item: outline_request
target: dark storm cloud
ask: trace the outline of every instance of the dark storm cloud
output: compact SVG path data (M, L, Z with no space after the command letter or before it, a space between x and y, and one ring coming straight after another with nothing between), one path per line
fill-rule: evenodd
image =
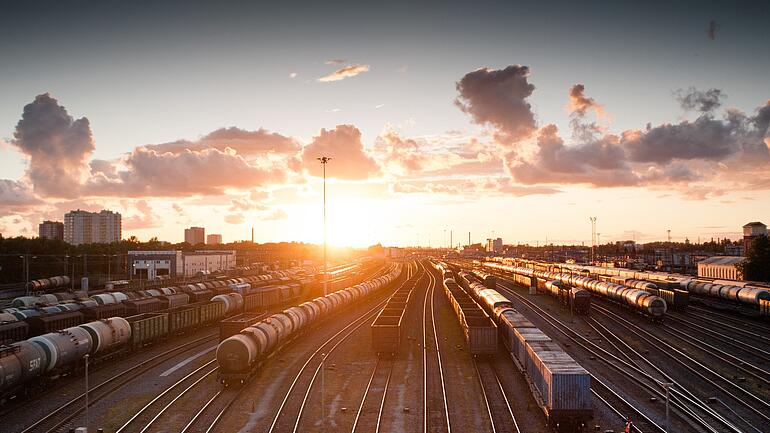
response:
M722 105L722 101L726 96L722 90L713 88L703 91L698 90L692 86L686 91L680 89L673 93L684 110L690 111L693 110L703 112L710 112L718 108Z
M719 29L719 25L715 20L711 20L708 25L707 32L709 39L714 40L716 39L717 33Z
M355 125L339 125L332 129L321 129L319 135L314 137L312 142L303 148L301 160L304 166L312 176L320 177L323 173L323 166L316 158L326 156L332 158L327 171L327 176L341 179L358 180L376 176L380 171L379 166L365 150L361 138L361 131Z
M27 173L36 193L44 196L63 197L76 197L81 177L87 166L87 159L95 148L88 119L84 117L76 120L71 117L63 106L59 105L57 100L46 93L37 96L34 101L24 107L22 118L17 124L12 143L23 153L29 157L29 166Z
M536 129L535 117L527 98L532 95L535 86L528 82L529 68L525 66L512 65L500 70L495 70L484 68L466 74L456 85L459 95L455 102L460 109L471 116L474 121L479 124L492 126L496 131L496 137L501 144L510 145L530 136Z

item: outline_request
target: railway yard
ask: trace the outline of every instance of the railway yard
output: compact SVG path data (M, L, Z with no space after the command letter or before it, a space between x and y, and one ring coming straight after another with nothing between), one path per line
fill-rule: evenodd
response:
M539 263L494 261L478 262L426 257L420 259L339 266L330 273L326 297L316 269L292 269L270 275L245 274L241 277L161 288L138 296L104 292L79 301L48 296L47 312L38 314L40 300L26 297L2 314L11 325L0 360L1 430L11 432L64 432L87 424L91 431L120 432L480 432L623 431L629 418L636 432L770 432L770 322L762 313L764 294L723 284L718 291L735 291L735 304L724 298L697 299L716 285L691 281L676 285L644 275L602 275L599 270L565 269ZM45 318L56 305L66 305L66 330L48 329ZM757 310L745 307L753 295L759 299ZM88 386L82 358L89 354ZM93 316L103 310L113 311L114 317Z

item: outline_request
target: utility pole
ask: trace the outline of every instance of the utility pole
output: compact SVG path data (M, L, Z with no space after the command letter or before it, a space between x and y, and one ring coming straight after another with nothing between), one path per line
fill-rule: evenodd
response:
M671 241L671 230L669 229L667 229L667 240L669 244Z
M326 164L333 158L324 156L317 158L323 166L323 244L323 251L324 267L323 265L324 273L324 296L328 295L327 294L328 279L327 268L327 225L326 202Z
M591 262L593 263L595 260L595 256L596 234L596 222L597 218L594 216L590 217L589 217L592 227L592 231L591 252Z

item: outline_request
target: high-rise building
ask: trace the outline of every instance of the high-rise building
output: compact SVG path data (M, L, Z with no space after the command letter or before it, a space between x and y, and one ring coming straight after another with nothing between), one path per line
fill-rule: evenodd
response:
M185 234L184 238L186 243L192 245L205 244L205 229L201 227L191 227L186 229L185 230Z
M501 238L491 239L490 237L487 241L486 251L489 252L493 252L497 253L502 252L503 248L503 242Z
M72 245L76 245L96 243L111 243L120 241L122 236L122 225L120 213L104 210L97 213L78 210L67 212L64 218L64 240Z
M206 244L209 245L218 245L222 244L222 235L220 234L208 234L206 238Z
M748 253L751 245L752 241L758 237L763 236L767 236L768 234L767 226L760 222L751 222L743 225L743 232L744 254Z
M39 237L42 238L54 240L64 240L64 224L59 221L51 221L47 220L39 224Z

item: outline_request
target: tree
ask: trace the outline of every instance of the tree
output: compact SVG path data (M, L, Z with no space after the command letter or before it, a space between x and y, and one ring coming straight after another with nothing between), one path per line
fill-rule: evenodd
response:
M745 280L753 281L770 282L770 238L767 236L760 236L753 240L747 253L746 261L736 266L742 273Z

